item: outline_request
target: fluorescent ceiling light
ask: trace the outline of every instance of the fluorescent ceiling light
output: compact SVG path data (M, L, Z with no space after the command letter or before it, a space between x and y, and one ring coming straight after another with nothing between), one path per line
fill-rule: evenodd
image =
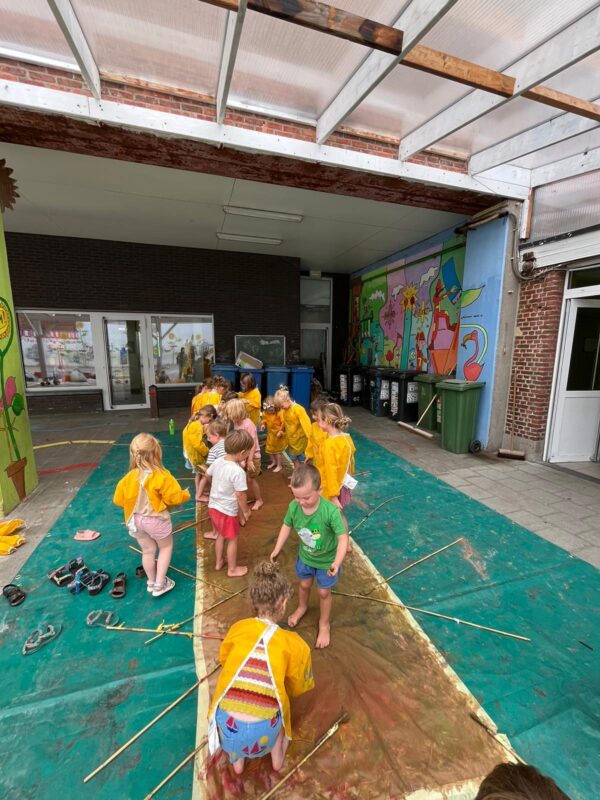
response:
M217 239L241 242L246 242L258 244L274 245L275 246L281 245L283 241L281 238L274 238L239 234L216 232Z
M302 222L304 216L296 214L248 208L229 206L224 206L223 209L226 214L259 218L272 219L297 223Z

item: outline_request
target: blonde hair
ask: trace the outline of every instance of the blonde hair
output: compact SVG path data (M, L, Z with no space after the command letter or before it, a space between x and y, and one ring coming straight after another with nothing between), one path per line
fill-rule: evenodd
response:
M275 392L274 399L275 404L280 406L284 402L288 401L294 402L287 387L282 385L279 389Z
M130 442L130 469L137 469L145 471L153 471L162 469L162 449L159 441L153 436L147 433L140 433Z
M216 418L207 424L206 433L209 435L216 435L220 437L225 437L228 431L228 425L226 421L220 418Z
M204 381L197 385L196 390L196 395L205 393L209 393L213 388L213 384L214 382L212 377L207 377Z
M224 442L224 446L225 450L228 455L236 455L254 449L254 441L252 437L247 431L241 430L235 430L226 435Z
M248 589L250 602L252 610L255 615L263 614L274 615L277 611L281 600L289 598L292 592L290 584L287 578L281 571L279 564L268 561L264 561L257 564L254 568Z
M267 412L271 412L276 411L276 405L274 397L270 395L264 398L263 406L263 410Z
M222 410L222 416L226 419L234 423L239 423L248 417L245 403L241 399L238 398L227 401Z
M345 416L343 411L340 405L336 403L326 403L317 413L320 419L337 429L343 431L347 429L352 421L349 417Z

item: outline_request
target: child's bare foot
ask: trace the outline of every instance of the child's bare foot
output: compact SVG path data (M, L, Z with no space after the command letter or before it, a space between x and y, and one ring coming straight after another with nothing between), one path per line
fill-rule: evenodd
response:
M214 531L209 531L203 534L204 539L212 540L216 540L218 538L218 534Z
M199 503L207 503L209 499L209 496L205 494L201 494L203 495L196 495L196 501Z
M282 466L278 466L273 469L273 473L277 473L281 471L282 471Z
M237 577L241 577L245 576L248 572L248 567L243 566L239 566L232 569L228 569L227 573L228 577L232 578Z
M295 612L292 613L288 618L288 627L292 628L296 627L299 622L306 612L307 611L307 607L298 606Z
M267 465L267 469L272 469L275 465L272 463L271 463Z
M222 570L226 563L225 559L221 561L217 561L215 564L215 568L217 572L218 571Z
M237 775L241 775L243 772L245 764L245 758L240 758L232 764L234 771Z
M255 511L260 510L260 509L264 504L265 503L261 500L256 500L252 506L252 510Z
M330 643L330 628L329 624L323 625L319 624L319 630L315 645L316 649L322 649L328 647Z

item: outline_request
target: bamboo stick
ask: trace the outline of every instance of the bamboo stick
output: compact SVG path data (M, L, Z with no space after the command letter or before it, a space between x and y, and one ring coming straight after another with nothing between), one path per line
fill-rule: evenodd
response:
M368 595L353 594L336 591L332 591L332 594L353 598L361 599L388 605L407 610L455 622L466 626L475 628L518 640L530 642L530 638L463 620L459 618L450 616L427 610L410 606L405 604L367 596Z
M230 592L228 590L218 584L211 582L187 572L182 570L175 567L171 564L168 569L176 572L192 579L213 587L223 591ZM128 545L129 549L141 555L143 555L142 551L132 545Z
M154 633L187 636L188 638L192 638L215 639L222 640L222 637L214 636L207 634L195 634L191 632L184 632L176 630L172 630L168 627L164 628L154 628L129 627L122 625L115 626L105 626L105 630L114 630L130 632Z
M464 540L464 537L461 537L439 549L411 563L392 575L374 584L373 588L368 591L367 595L371 594L377 587L387 583L393 579L423 562L439 554L460 542Z
M471 718L479 725L520 763L526 766L527 762L520 757L513 748L505 743L500 736L481 719L479 717L473 710L469 712Z
M125 743L99 766L83 779L84 784L88 782L120 755L132 744L138 739L157 722L168 713L183 700L187 697L221 667L217 664L214 668L194 684L156 716Z
M381 503L375 508L368 512L357 524L353 529L349 531L349 535L351 535L365 522L377 511L382 507L391 501L404 498L404 495L397 495L389 498Z
M261 796L260 800L267 800L273 796L303 765L322 745L336 733L341 725L346 723L349 719L349 715L346 711L337 719L324 735L319 738L309 753L304 756L297 765L290 770L274 787L265 794Z
M205 738L198 746L157 785L143 800L151 800L170 780L178 772L191 760L195 757L198 752L206 745L207 739Z

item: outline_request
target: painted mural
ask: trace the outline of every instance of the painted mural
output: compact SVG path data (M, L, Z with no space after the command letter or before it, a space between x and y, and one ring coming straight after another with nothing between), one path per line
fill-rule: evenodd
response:
M7 513L22 500L37 484L37 476L33 454L29 422L25 399L25 385L10 285L7 259L2 224L2 217L0 213L0 516Z
M386 265L380 270L362 275L352 283L352 306L351 313L353 360L364 366L378 366L446 374L454 372L457 364L461 309L475 301L482 289L472 289L465 293L462 288L465 252L464 237L459 237L405 259L400 258Z

